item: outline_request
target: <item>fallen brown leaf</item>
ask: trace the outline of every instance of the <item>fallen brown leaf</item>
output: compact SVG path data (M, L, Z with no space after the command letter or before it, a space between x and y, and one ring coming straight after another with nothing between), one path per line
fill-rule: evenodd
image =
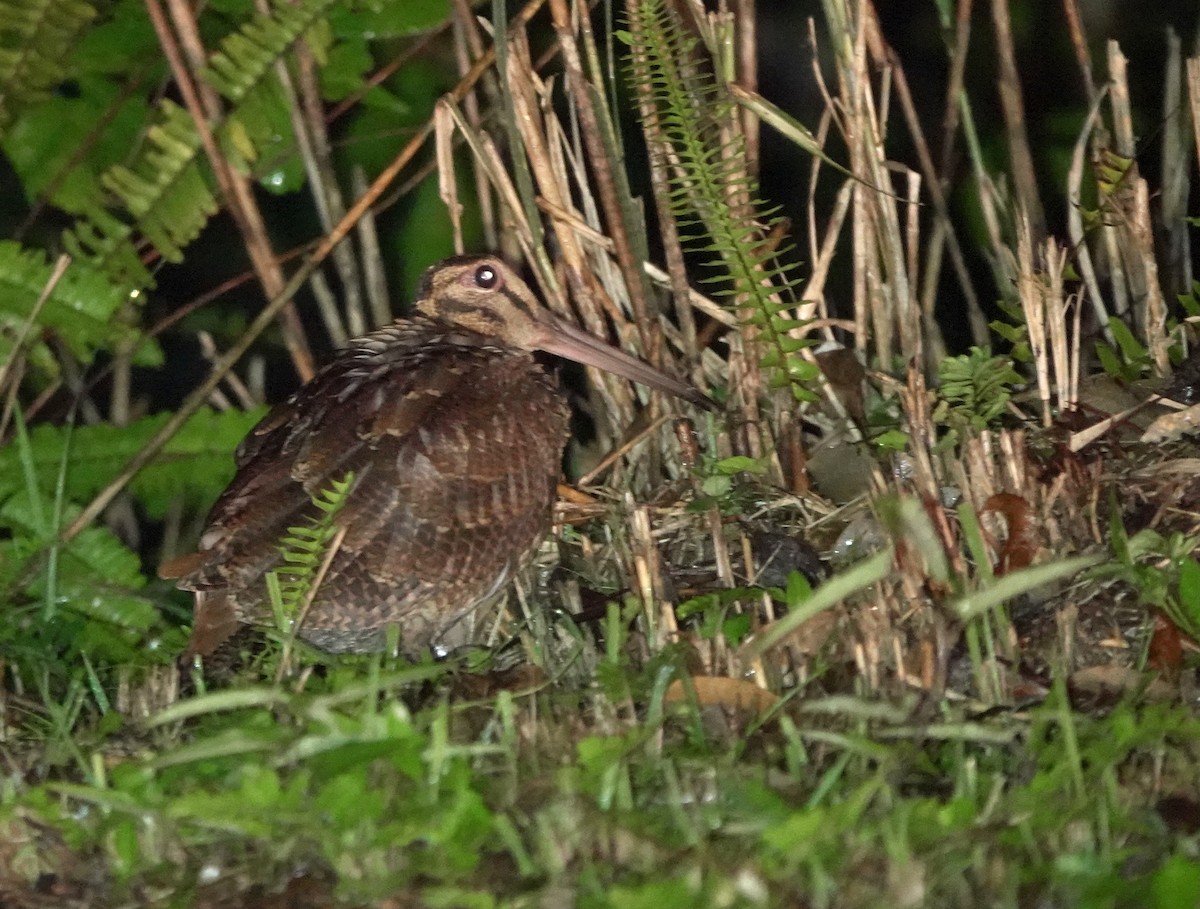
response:
M740 710L765 711L778 703L778 696L746 680L724 677L702 676L691 676L690 681L700 706L718 706ZM668 686L664 696L664 704L684 702L688 699L687 688L682 680L677 679Z

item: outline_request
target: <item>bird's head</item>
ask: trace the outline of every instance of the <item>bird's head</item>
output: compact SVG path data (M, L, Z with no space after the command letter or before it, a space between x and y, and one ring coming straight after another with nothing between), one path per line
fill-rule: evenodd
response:
M639 359L566 322L541 304L528 286L511 267L498 258L490 256L464 256L448 259L429 269L423 277L416 309L427 317L494 339L500 344L526 351L541 350L586 365L595 367L679 397L708 409L716 409L712 401L688 383L667 375Z

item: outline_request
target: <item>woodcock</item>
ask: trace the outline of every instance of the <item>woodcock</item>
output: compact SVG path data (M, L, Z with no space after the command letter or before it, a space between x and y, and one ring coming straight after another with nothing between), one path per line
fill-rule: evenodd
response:
M311 499L352 472L353 486L335 520L343 536L297 634L314 645L331 652L363 652L384 649L388 624L397 623L406 654L465 644L471 610L498 594L548 530L570 413L556 381L531 355L538 350L594 366L709 408L711 402L696 389L566 323L540 305L526 284L501 260L485 255L446 259L424 273L415 314L354 341L252 430L236 452L237 475L212 508L198 551L165 564L159 572L197 595L192 652L208 653L241 623L267 624L272 620L264 576L281 565L280 542L288 531L319 514Z

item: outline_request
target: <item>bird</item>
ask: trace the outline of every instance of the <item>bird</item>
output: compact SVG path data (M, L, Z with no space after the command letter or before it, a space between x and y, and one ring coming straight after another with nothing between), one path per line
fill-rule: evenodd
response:
M185 655L207 655L243 625L269 626L273 621L266 576L283 565L280 542L292 528L314 522L321 512L313 499L347 476L351 484L334 518L334 551L309 606L298 615L297 637L329 653L367 653L386 649L390 624L398 626L402 654L444 653L470 642L470 617L476 608L495 599L535 551L549 529L563 452L568 441L570 409L557 380L533 355L537 350L607 371L711 410L715 404L690 383L674 378L560 318L542 305L514 268L495 255L469 255L445 259L423 273L413 314L350 342L293 395L272 409L249 433L235 452L236 474L211 510L197 551L166 562L158 573L195 594L193 633Z

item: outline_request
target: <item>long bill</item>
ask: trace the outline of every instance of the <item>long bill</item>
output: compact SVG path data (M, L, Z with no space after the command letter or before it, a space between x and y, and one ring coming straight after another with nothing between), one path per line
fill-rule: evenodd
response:
M641 360L609 344L557 317L551 315L538 325L534 345L539 349L579 363L597 368L678 397L710 411L718 410L717 404L689 383L665 374Z

